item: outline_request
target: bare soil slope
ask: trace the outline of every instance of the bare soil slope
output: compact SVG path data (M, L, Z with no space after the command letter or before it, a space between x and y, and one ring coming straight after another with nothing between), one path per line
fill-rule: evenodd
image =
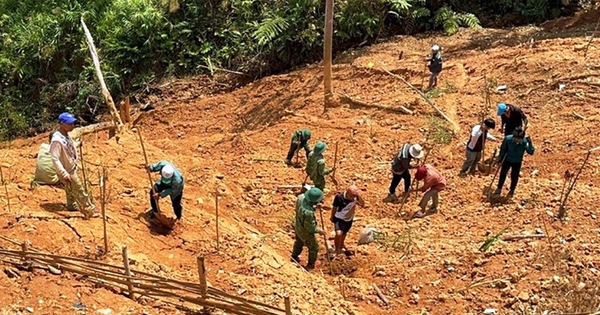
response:
M181 169L186 180L183 223L167 235L148 226L142 215L148 210L148 185L137 135L125 130L118 144L106 134L90 135L84 138L89 177L97 183L99 164L110 167L110 198L108 206L109 253L102 260L121 264L120 246L127 245L134 261L132 268L184 280L197 280L196 254L207 254L208 278L212 285L229 292L283 307L283 295L290 294L295 314L449 314L480 313L488 307L507 315L522 309L581 311L598 304L597 284L600 226L597 205L600 201L600 156L593 154L570 196L567 221L559 222L551 216L557 212L564 171L578 169L588 149L599 145L600 59L595 41L585 49L598 15L595 11L577 20L510 30L466 30L453 37L399 37L364 49L346 52L334 62L334 91L360 100L392 107L402 105L416 111L413 116L373 108L350 106L342 102L323 113L322 67L314 65L286 74L266 78L229 93L211 95L201 83L164 85L149 100L157 111L141 123L150 160L168 159ZM283 163L257 162L252 159L284 159L293 130L309 127L316 139L328 142L327 161L332 166L334 142L339 141L337 186L328 181L326 203L331 204L334 193L353 183L362 189L367 202L347 240L357 256L335 262L336 276L327 275L327 264L308 274L288 260L293 241L292 219L296 197L291 190L277 190L278 185L299 185L304 177L304 169L287 167ZM63 211L63 191L49 187L29 188L39 144L48 138L43 136L14 142L11 148L0 152L12 206L0 209L1 234L15 240L29 240L37 250L92 258L102 244L102 220L83 221L76 213ZM433 102L461 127L449 143L436 146L427 160L441 170L448 180L448 189L442 192L442 213L425 219L406 222L395 216L401 205L383 204L391 177L388 162L403 142L420 142L430 147L436 143L431 133L433 109L400 81L380 70L382 66L419 87L427 83L423 60L433 42L443 46L445 65L437 91L429 93ZM492 176L457 177L470 128L480 120L482 108L492 118L498 101L519 105L529 116L536 153L526 158L514 200L491 204L481 195ZM90 308L110 308L116 314L175 314L184 312L157 301L136 302L68 275L57 277L38 270L13 280L0 272L1 308L8 314L24 312L27 306L42 314L73 314L72 304L80 300ZM394 239L394 235L411 236L411 251L382 247L377 243L359 247L355 245L362 227L373 226ZM528 239L495 244L486 254L478 251L483 241L507 227L510 234L535 233L538 228L551 236L545 239ZM484 109L483 76L507 87L507 91L490 95L493 107ZM214 192L220 192L220 251L216 252ZM380 302L370 285L376 284L391 301L387 307ZM412 195L403 211L414 211L421 195ZM169 202L163 202L163 209L171 215ZM486 157L498 143L490 143ZM15 246L0 240L3 247Z

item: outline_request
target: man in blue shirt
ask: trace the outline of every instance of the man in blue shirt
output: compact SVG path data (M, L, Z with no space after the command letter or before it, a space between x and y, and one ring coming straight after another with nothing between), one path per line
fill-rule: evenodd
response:
M530 137L525 137L525 132L521 127L517 127L513 132L513 134L506 136L501 146L500 154L497 161L498 163L502 163L501 168L498 185L494 195L500 195L509 170L511 170L511 179L510 190L506 198L512 198L514 194L518 181L524 155L525 152L533 156L535 150Z
M161 172L161 179L154 184L154 188L150 190L150 198L152 210L151 216L154 216L158 211L156 201L167 196L170 196L174 212L178 221L180 220L182 215L182 208L181 203L184 184L184 179L179 170L171 163L167 161L160 161L160 162L147 166L151 172Z

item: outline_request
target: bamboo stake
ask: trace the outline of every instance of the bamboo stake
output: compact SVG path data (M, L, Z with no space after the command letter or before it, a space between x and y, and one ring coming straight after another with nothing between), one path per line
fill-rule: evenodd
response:
M106 180L108 179L107 172L105 167L103 167L102 170L102 176L99 177L100 179L101 204L101 208L103 221L103 226L104 248L104 254L105 256L108 252L108 242L106 224L106 211L105 207L106 203Z
M215 188L215 205L216 223L216 227L217 247L217 251L218 253L220 249L220 245L219 226L219 216L218 197L219 197L218 188Z
M334 162L334 166L332 176L333 177L335 178L335 174L337 167L338 148L338 141L336 141L335 144Z
M27 241L25 241L21 244L22 250L22 259L25 264L28 264L29 261L27 253L28 253L28 246Z
M502 240L504 241L508 241L524 239L537 238L543 238L547 236L544 234L532 234L530 235L508 235L503 237Z
M83 186L85 194L89 196L88 191L88 184L86 172L84 157L83 150L83 143L80 143L79 146L80 155L82 170L84 182L84 184ZM83 140L84 139L80 140L83 141Z
M390 75L401 80L415 91L431 106L446 120L452 124L455 130L456 131L460 130L460 127L434 104L430 101L424 93L417 89L403 78L393 73L382 67L380 68Z
M123 122L122 122L109 91L104 80L103 75L101 70L99 58L93 41L93 38L84 21L82 16L80 21L84 30L89 46L90 51L93 61L95 69L96 74L99 80L101 87L102 93L109 108L113 121L116 126L118 132L120 132Z
M10 196L8 190L6 181L4 179L3 175L2 166L0 166L0 179L2 182L4 186L7 200L8 212L11 213L12 213L11 209L10 200Z
M327 238L324 234L323 236L325 249L325 255L328 262L329 271L332 276L333 274L331 260L329 256L329 252L327 242ZM322 210L320 205L318 205L317 208L318 212L319 211L322 230L325 231L323 216Z
M385 297L376 284L373 284L372 286L376 293L379 298L387 305L389 305L389 300Z
M291 308L290 299L287 295L285 298L284 296L285 311L286 315L291 315Z
M564 198L561 202L559 209L558 218L562 218L564 217L566 213L566 209L565 205L568 199L570 193L574 187L576 182L579 177L589 158L592 152L597 151L595 150L600 150L600 145L599 147L593 148L589 150L584 160L575 177L571 183L570 187L567 190Z
M125 271L126 275L131 278L131 271L130 271L128 258L127 251L127 247L125 244L122 248L122 253ZM130 280L126 282L128 287L129 293L129 297L134 300L135 300L135 296L133 292L133 286Z
M205 298L207 294L207 285L205 271L205 267L204 256L202 255L198 255L197 258L198 266L199 278L201 290L201 296Z

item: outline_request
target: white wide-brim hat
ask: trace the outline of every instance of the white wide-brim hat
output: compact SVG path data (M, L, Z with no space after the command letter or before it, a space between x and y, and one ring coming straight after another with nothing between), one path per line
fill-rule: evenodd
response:
M409 149L409 153L413 158L418 159L422 158L424 154L424 153L421 146L418 144L413 144Z

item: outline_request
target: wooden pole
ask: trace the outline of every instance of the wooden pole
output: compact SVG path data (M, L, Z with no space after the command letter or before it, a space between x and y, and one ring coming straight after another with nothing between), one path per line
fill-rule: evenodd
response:
M403 78L393 73L382 67L381 68L381 69L390 75L401 80L402 81L414 90L431 106L435 109L437 113L441 115L442 117L453 125L454 129L454 131L456 131L460 130L460 127L451 119L444 113L432 102L427 97L424 93L417 89Z
M81 142L79 146L80 155L82 170L84 182L83 189L84 187L84 191L89 197L88 190L88 184L86 172L84 157L83 150L83 143ZM84 139L80 140L83 141L83 140Z
M202 255L198 255L197 258L199 277L201 294L203 298L206 298L207 290L207 284L205 270L205 265L204 256Z
M387 305L389 305L389 300L385 297L376 284L373 284L372 286L376 293L379 298Z
M7 198L8 212L11 213L10 197L9 194L6 181L4 179L3 175L2 166L0 166L0 179L2 182L4 186L5 190L6 198Z
M99 58L93 41L93 38L84 21L82 16L80 21L84 30L89 46L90 51L95 69L96 74L99 80L101 87L102 93L109 108L113 121L116 126L118 133L123 125L123 123L117 110L116 109L114 102L112 98L104 80L103 75L101 70Z
M127 277L131 277L131 273L129 265L127 250L127 246L126 245L122 247L122 255L124 264L125 272ZM135 300L134 292L133 291L133 287L132 283L130 279L128 279L127 282L129 296L130 298Z
M285 296L287 297L284 297L285 311L286 315L291 315L291 305L289 296Z
M327 237L324 235L323 235L325 251L326 258L328 262L329 271L331 275L333 275L331 263L331 260L329 256L329 252L327 242ZM320 205L318 205L317 208L318 212L319 211L322 230L325 231L323 216L322 212L323 212Z
M337 168L337 164L338 148L338 141L336 141L335 144L334 162L334 167L332 177L336 178L335 177L335 173Z
M328 106L332 92L332 51L333 29L333 20L334 0L326 0L326 15L325 19L324 42L324 80L325 108Z
M108 241L107 237L106 220L106 213L105 209L106 199L106 182L108 178L106 169L104 166L102 169L102 175L98 177L100 177L100 181L101 201L101 206L103 222L103 226L104 246L104 254L106 255L108 252Z
M156 192L154 188L154 183L153 183L151 174L149 168L149 164L145 148L144 143L142 136L142 131L139 127L136 129L138 134L145 161L145 167L151 188L151 189L154 195ZM158 214L157 215L157 216L160 220L162 217L160 209L159 200L156 200L156 205Z
M27 241L25 241L21 243L22 251L22 259L25 264L29 263L28 262L28 254L27 256L28 248Z
M216 223L216 227L217 247L217 253L220 249L220 245L219 226L219 213L218 200L219 196L218 189L217 187L215 190L215 205Z
M587 154L584 160L575 177L571 183L570 187L567 190L563 200L561 200L561 205L560 203L559 209L558 218L563 218L566 214L566 208L565 206L570 193L574 187L575 184L583 169L587 163L588 160L592 152L597 151L595 150L600 150L600 147L595 147L597 148L590 149Z

